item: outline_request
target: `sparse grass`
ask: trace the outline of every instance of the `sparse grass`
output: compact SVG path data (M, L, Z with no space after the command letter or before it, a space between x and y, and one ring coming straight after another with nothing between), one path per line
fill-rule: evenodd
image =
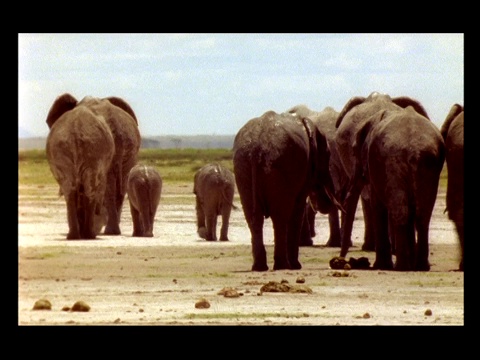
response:
M185 316L186 319L244 319L253 318L257 319L278 318L299 318L310 317L310 315L305 313L297 313L293 314L283 313L252 313L248 314L234 313L193 313L187 314Z

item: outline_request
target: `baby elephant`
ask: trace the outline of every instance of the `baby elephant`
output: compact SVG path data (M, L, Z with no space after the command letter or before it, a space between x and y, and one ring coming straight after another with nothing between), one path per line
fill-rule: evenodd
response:
M160 175L152 166L142 165L135 165L129 172L127 184L127 191L130 204L130 208L133 222L133 232L132 236L139 237L153 237L153 228L155 215L160 201L163 180Z
M198 170L195 174L193 191L196 197L197 232L200 237L209 241L213 241L217 240L216 232L217 220L217 216L222 215L222 223L220 237L220 241L228 241L228 230L230 214L232 208L237 208L233 205L234 189L235 185L233 172L220 164L207 164Z

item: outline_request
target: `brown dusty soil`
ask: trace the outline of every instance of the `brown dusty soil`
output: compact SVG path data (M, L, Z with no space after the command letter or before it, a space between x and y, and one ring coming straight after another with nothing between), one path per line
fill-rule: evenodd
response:
M241 210L232 211L228 242L207 242L197 237L195 223L195 203L190 185L165 185L157 214L153 238L134 238L127 198L124 204L121 224L122 236L100 235L97 240L65 241L67 230L65 201L57 196L57 186L33 187L18 186L27 194L18 198L18 325L464 325L464 273L456 271L459 261L459 248L454 228L443 211L445 207L445 192L439 192L430 227L430 256L431 270L427 272L406 272L363 270L331 270L328 261L339 253L339 248L324 248L328 235L328 218L317 214L315 246L300 248L301 271L250 272L252 262L249 232ZM361 251L363 236L363 217L359 206L353 232L353 246L346 258L366 256L373 265L375 253ZM301 285L312 292L261 292L262 286L272 281L285 282L292 287ZM273 269L273 233L271 223L267 218L264 231L269 267ZM51 310L33 310L35 301L46 298L51 304ZM84 301L91 309L85 312L70 310L77 301ZM195 307L200 300L211 305L207 308ZM241 208L237 195L234 201Z

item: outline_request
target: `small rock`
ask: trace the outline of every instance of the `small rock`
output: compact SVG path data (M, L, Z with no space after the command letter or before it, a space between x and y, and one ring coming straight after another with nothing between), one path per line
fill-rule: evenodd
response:
M83 301L78 301L72 306L71 311L74 312L87 312L90 310L90 306L86 303Z
M296 283L301 283L301 284L305 283L305 278L303 276L299 276L298 278L297 276Z
M33 307L33 310L51 310L52 305L51 304L49 300L45 299L40 299L36 301Z
M68 306L64 306L62 309L62 311L66 311L67 312L71 310L72 309Z
M431 316L432 314L432 310L431 309L427 309L424 314L426 316Z
M210 303L205 299L203 298L201 299L195 303L195 308L200 309L206 309L210 307Z

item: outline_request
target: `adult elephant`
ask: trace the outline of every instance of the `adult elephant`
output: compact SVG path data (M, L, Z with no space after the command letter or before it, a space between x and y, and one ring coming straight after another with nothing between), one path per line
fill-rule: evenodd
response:
M354 178L358 179L369 185L372 227L375 240L376 259L373 268L378 269L393 269L399 271L430 271L429 256L429 225L437 194L439 179L445 159L445 145L439 129L427 118L419 113L409 105L406 109L382 110L370 117L359 130L353 150L357 159ZM396 260L394 266L392 260L392 245L394 245Z
M454 104L446 118L441 128L441 133L444 139L446 148L446 161L448 176L447 182L446 209L449 218L455 225L460 245L461 253L461 258L459 266L459 270L464 271L464 107L458 104Z
M341 240L342 244L340 253L340 257L345 257L351 244L351 237L354 219L357 206L360 195L361 195L365 226L364 244L361 249L370 251L375 250L375 236L372 230L373 223L372 212L373 211L370 200L370 186L361 181L361 177L356 176L355 172L359 159L354 153L354 146L357 140L357 136L360 130L373 114L383 110L399 110L411 105L419 115L429 118L423 106L417 100L404 96L391 98L389 95L373 92L367 98L358 96L351 98L340 112L337 118L336 125L335 142L345 176L346 175L348 183L343 195L342 202L346 212L344 221L342 221L341 232Z
M47 125L52 124L61 116L79 106L88 107L91 112L97 116L103 117L108 125L113 136L115 147L114 155L107 176L107 184L104 202L108 216L107 223L105 227L104 234L109 235L118 235L121 233L119 223L123 203L127 189L126 185L128 176L130 170L136 163L141 140L136 117L132 109L123 99L116 97L110 97L101 99L88 96L84 98L79 102L70 94L63 94L56 99L47 117Z
M81 105L74 107L70 110L63 111L54 105L50 113L59 115L50 117L47 122L49 129L46 146L46 154L50 169L60 188L60 192L66 200L69 231L67 235L67 240L86 239L95 239L104 224L106 216L104 212L103 204L107 182L107 175L114 155L115 147L112 133L104 118L93 112L89 107ZM58 97L55 103L66 109L71 105L76 104L76 100L68 93Z
M342 167L335 141L336 121L339 113L333 108L328 106L319 112L314 111L310 109L305 105L301 104L293 107L286 112L303 117L308 117L322 133L326 136L330 154L329 167L335 190L335 196L338 200L345 196L341 193L346 189L347 179ZM306 214L300 242L300 246L309 246L313 245L312 237L316 236L314 224L316 211L310 202L307 202L306 209ZM340 219L339 210L333 206L331 210L328 214L330 234L325 246L330 247L341 247ZM341 217L343 222L344 217L343 214Z
M222 224L220 232L220 241L228 241L228 235L229 221L232 208L235 208L233 202L235 187L235 182L234 175L229 169L222 165L217 163L203 165L194 175L194 182L193 193L195 194L196 202L197 232L199 236L209 241L216 241L217 237L216 233L217 221L218 216L222 216Z
M268 111L261 116L250 120L236 133L233 148L233 161L235 178L244 212L251 234L253 262L252 271L267 271L268 267L263 237L263 226L265 218L271 217L274 233L274 270L289 269L302 269L298 258L300 236L303 220L307 196L314 200L319 211L327 214L333 205L333 196L334 190L328 167L329 155L326 137L314 125L309 119L289 114L278 114L273 111Z
M138 164L131 168L127 181L127 191L133 224L133 231L132 236L139 237L153 237L153 232L155 217L161 196L163 181L161 176L153 166Z

